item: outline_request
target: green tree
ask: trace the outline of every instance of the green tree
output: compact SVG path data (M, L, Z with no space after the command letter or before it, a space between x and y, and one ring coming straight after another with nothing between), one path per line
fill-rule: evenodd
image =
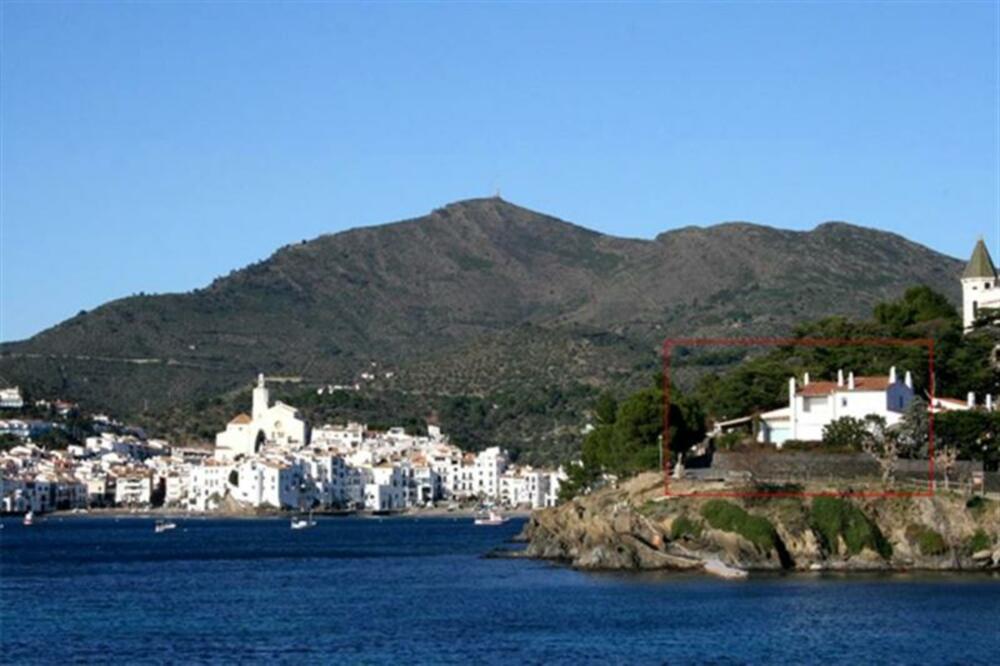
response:
M995 412L973 411L955 411L935 415L935 449L952 448L957 449L959 459L983 461L985 469L996 471L1000 465L1000 414Z
M904 333L907 328L917 324L938 320L959 322L959 314L945 296L926 286L922 285L908 289L902 298L896 301L878 304L874 310L874 320L889 329L892 334L897 335Z
M872 436L863 420L849 416L837 419L826 425L823 430L822 440L825 446L832 448L847 449L858 451L862 451L866 440Z
M617 401L612 393L606 391L601 393L594 405L594 413L595 419L598 424L605 425L611 424L615 421L618 405Z
M917 396L910 404L896 428L899 437L902 456L910 458L922 458L927 457L930 428L928 412L928 403Z

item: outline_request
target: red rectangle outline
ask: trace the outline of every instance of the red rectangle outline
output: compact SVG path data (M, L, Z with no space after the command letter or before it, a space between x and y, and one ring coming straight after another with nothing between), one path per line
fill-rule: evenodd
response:
M935 495L934 472L934 411L929 409L928 474L928 486L926 491L894 491L888 490L876 492L859 491L795 492L790 491L766 492L708 492L670 493L671 466L669 451L670 373L671 352L674 347L751 346L804 346L808 347L845 346L925 347L928 351L929 404L933 405L935 396L934 339L906 339L884 338L846 339L796 338L669 338L664 341L662 350L664 411L661 449L664 479L664 497L815 497L819 496L900 498L911 497L931 497Z

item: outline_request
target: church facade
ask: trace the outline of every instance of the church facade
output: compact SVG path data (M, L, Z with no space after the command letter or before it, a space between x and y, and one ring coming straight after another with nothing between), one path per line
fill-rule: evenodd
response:
M262 373L253 392L251 415L239 414L228 423L225 431L216 434L215 458L221 461L231 462L242 456L246 457L257 453L266 446L272 446L293 450L301 448L309 444L310 428L297 409L280 401L270 404L269 392Z
M997 271L984 241L980 239L975 247L971 258L962 276L963 302L963 320L965 329L970 330L982 310L1000 308L1000 287L998 281Z

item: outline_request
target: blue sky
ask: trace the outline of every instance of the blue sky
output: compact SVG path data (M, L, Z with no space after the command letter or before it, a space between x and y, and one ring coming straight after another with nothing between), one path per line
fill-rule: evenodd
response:
M832 218L894 231L963 259L981 233L996 244L998 209L998 12L997 3L782 3L536 4L10 3L3 3L0 66L2 105L2 266L0 340L21 339L78 312L129 294L188 290L268 255L280 245L343 229L418 216L446 202L490 194L498 184L507 199L615 235L650 237L674 227L740 220L803 230Z

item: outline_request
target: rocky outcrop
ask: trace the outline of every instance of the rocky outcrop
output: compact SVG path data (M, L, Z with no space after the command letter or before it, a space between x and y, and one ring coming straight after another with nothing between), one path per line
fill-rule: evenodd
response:
M648 473L614 488L606 488L555 508L534 511L521 537L528 542L522 556L562 561L582 569L625 570L702 570L709 561L744 570L861 571L884 570L1000 570L1000 502L981 498L970 501L967 497L945 493L931 497L888 498L790 497L764 499L663 497L661 477Z

